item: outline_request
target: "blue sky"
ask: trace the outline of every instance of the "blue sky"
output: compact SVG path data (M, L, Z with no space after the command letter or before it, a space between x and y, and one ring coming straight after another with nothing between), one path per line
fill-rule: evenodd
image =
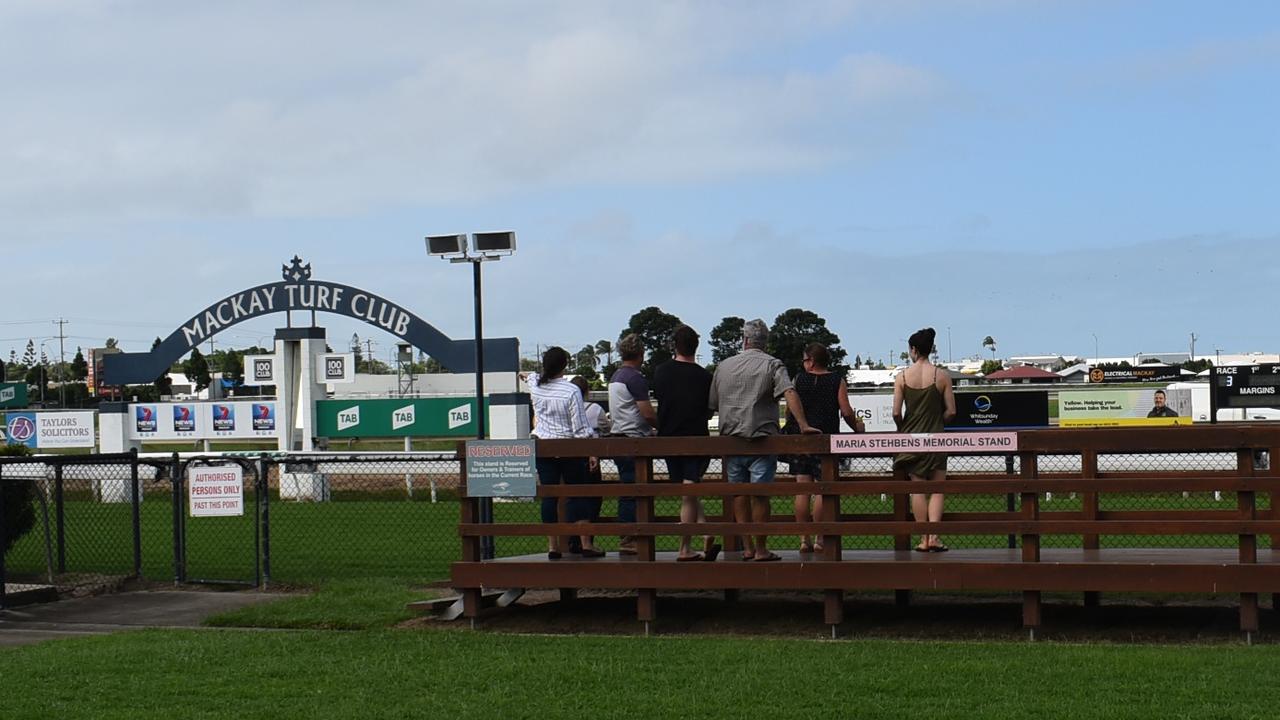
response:
M366 287L404 304L455 338L471 335L470 275L424 255L423 234L513 228L520 235L517 255L486 267L486 332L519 337L526 352L553 342L573 348L613 335L643 306L658 305L706 332L725 315L771 318L793 306L823 315L851 353L884 357L917 327L950 328L954 355L980 354L984 335L996 336L1001 354L1064 353L1118 355L1185 348L1193 331L1201 353L1278 349L1269 299L1280 278L1280 99L1280 7L1269 3L1083 2L516 3L380 3L370 9L337 2L187 4L83 1L0 5L0 161L0 248L7 271L0 351L56 334L53 318L70 318L71 345L96 346L109 335L138 351L217 298L277 278L279 264L298 252L321 278ZM389 337L339 318L325 318L335 347L358 331L390 349ZM254 343L279 323L262 321L235 328L219 340L236 346Z

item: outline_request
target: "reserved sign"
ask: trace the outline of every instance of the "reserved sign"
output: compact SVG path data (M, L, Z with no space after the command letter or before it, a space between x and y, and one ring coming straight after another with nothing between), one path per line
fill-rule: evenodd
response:
M970 452L1017 452L1018 445L1016 432L955 432L949 433L908 434L898 433L877 433L831 436L831 454L939 453Z

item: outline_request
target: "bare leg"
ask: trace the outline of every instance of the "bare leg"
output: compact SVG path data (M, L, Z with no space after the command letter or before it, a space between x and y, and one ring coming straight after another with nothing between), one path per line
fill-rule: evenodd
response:
M751 498L748 496L735 496L734 501L734 510L736 522L740 524L750 523L751 519ZM754 555L755 551L751 536L744 535L740 537L743 544L743 555Z
M929 522L940 522L943 516L944 504L944 495L941 493L934 493L929 497L928 510L928 518ZM936 481L940 481L945 479L945 471L937 471L931 474L931 480ZM930 542L930 546L937 546L941 545L940 537L937 535L932 535Z
M769 520L771 510L769 497L752 497L753 521L757 523L763 523ZM763 556L768 554L767 543L767 536L762 534L755 536L755 553L757 557Z
M917 493L910 496L913 517L916 522L929 522L928 505L928 495L923 493ZM922 549L927 548L930 544L931 535L922 534L920 542L916 549ZM913 481L923 482L923 478L915 475L909 475L909 478Z
M798 523L806 523L811 521L810 510L810 495L807 493L795 496L794 504L795 518ZM801 535L801 550L804 551L812 548L811 538L808 534ZM812 483L813 477L809 475L796 475L796 480L798 484L805 483ZM815 508L814 516L818 514Z
M682 499L680 518L682 524L705 522L705 517L700 500L695 496L687 496ZM689 557L693 555L690 545L691 535L682 535L680 540L679 557ZM684 481L685 484L694 484L690 481Z

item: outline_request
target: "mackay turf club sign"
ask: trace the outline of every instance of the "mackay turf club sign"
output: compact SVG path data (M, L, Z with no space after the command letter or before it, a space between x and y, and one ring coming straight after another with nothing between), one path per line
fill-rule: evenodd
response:
M242 322L270 314L297 311L323 312L342 315L373 325L417 347L455 373L475 372L475 341L454 341L404 307L375 293L346 285L312 279L312 268L296 256L288 264L282 265L282 281L246 289L221 299L193 316L148 353L122 353L104 357L105 385L118 385L153 382L175 362L216 334ZM516 371L518 367L518 349L516 338L485 339L485 371Z

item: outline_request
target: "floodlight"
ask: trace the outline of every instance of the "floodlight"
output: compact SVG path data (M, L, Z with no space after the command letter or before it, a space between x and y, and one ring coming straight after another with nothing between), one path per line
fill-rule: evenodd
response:
M474 248L476 252L490 254L504 253L509 254L514 252L516 248L516 232L508 231L501 232L489 232L473 233Z
M442 256L464 255L467 250L467 234L452 234L448 235L429 236L425 238L429 256Z

